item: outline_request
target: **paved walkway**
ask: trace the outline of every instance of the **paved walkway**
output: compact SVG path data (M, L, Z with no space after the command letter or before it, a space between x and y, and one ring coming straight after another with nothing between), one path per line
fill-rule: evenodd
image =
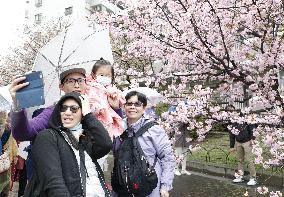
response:
M175 176L174 183L174 188L169 195L172 197L243 197L245 192L248 191L250 197L263 197L265 196L257 194L256 190L257 186L249 187L244 183L240 184L235 184L229 179L218 177L208 175L194 172L192 172L192 175L188 176L187 175ZM11 192L9 196L12 197L17 197L17 188L18 184L16 182L14 185L14 191ZM283 187L281 192L284 192ZM275 190L280 190L278 189L272 188Z
M192 175L188 176L184 175L179 176L175 176L174 183L174 188L170 196L173 197L189 197L187 196L194 197L243 197L247 191L250 197L265 197L269 195L261 195L255 190L261 185L251 186L247 186L245 182L239 184L233 183L231 179L220 177L213 176L196 172L192 172ZM269 188L269 190L274 191L279 191L284 192L284 187L280 188Z
M192 175L188 176L187 175L175 176L174 183L174 188L170 196L173 197L189 197L187 196L194 197L242 197L244 193L248 190L250 197L255 196L255 187L249 188L243 185L232 184L230 180L224 178L216 177L199 173L192 172Z
M259 186L252 186L248 187L245 183L238 184L232 183L232 180L226 178L208 175L197 172L192 172L192 175L187 175L175 176L174 182L173 189L170 193L170 197L243 197L245 192L248 191L250 197L265 197L265 196L257 194L256 189ZM110 183L110 169L112 169L112 155L108 159L110 164L108 167L109 171L105 172L106 181ZM14 189L9 196L12 197L17 197L17 190L18 184L14 182ZM271 188L275 191L279 190L284 192L284 188Z

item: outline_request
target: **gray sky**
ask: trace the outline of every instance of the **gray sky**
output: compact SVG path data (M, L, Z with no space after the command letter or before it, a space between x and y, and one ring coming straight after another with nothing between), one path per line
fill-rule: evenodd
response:
M19 38L22 32L22 24L24 23L25 15L24 17L25 9L25 0L17 0L15 1L3 0L0 4L0 23L1 27L0 36L0 53L1 55L6 54L9 47L11 46L15 46L19 43L21 42L21 38Z

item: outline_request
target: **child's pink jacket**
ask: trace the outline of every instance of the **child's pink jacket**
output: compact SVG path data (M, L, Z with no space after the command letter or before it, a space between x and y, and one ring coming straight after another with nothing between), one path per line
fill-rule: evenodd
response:
M108 92L114 89L115 88L110 85L109 87L105 87L102 85L98 83L90 76L88 76L87 79L87 90L86 92L89 98L90 105L92 112L95 116L104 126L107 130L111 138L116 137L122 134L124 130L124 122L122 118L114 111L108 102ZM125 99L124 98L120 98L120 102L121 104L125 103ZM116 87L117 91L120 91L117 89Z

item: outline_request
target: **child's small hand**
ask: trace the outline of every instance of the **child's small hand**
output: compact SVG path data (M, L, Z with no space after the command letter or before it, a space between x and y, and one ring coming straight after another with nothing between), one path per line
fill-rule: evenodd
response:
M119 91L116 87L112 86L113 87L108 87L107 90L108 101L110 105L113 109L118 109L120 106L120 100L121 96L120 93L120 89Z
M119 94L115 93L108 93L108 96L112 98L113 99L118 99Z
M81 95L80 97L82 105L82 112L83 116L84 116L91 112L89 101L89 99L87 95Z
M108 95L108 101L110 105L113 109L119 109L120 106L119 105L120 103L118 98L116 97L118 96L113 97L113 96Z

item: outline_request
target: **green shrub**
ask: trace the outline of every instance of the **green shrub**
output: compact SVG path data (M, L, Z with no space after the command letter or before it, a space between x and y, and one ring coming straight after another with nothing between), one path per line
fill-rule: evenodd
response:
M167 103L158 103L155 108L156 113L160 118L161 116L161 114L168 111L168 110L171 105Z

